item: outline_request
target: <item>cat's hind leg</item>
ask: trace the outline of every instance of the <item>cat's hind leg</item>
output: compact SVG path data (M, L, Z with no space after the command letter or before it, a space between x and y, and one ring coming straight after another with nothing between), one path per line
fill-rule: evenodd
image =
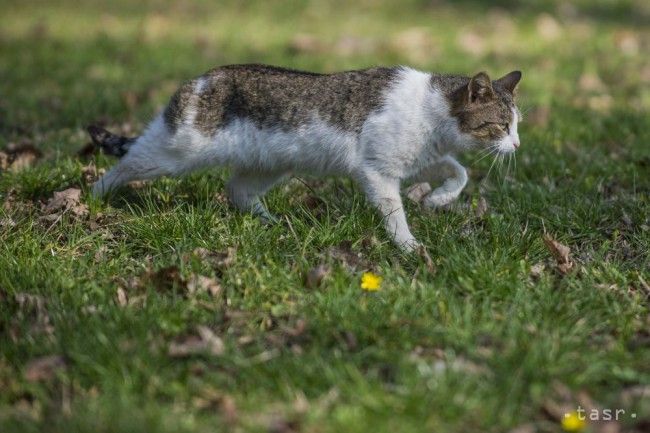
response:
M286 173L264 173L236 172L229 181L226 188L228 196L233 205L241 211L252 214L259 217L265 223L273 223L278 220L272 215L271 215L262 202L261 197L275 184L285 177Z

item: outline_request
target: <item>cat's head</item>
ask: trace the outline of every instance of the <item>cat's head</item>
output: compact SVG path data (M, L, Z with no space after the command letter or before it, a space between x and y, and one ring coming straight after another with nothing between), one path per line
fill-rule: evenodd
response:
M521 118L520 112L515 104L515 89L521 78L521 71L514 71L497 80L491 81L489 77L485 72L481 72L472 77L467 85L464 85L455 91L452 97L452 114L457 118L459 127L465 142L472 147L493 149L501 153L512 153L520 146L520 142L517 130L517 125Z

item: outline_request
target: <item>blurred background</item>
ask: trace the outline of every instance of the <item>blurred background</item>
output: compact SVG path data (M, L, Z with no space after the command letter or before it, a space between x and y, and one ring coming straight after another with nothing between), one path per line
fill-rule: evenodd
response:
M424 70L470 74L485 69L495 78L513 69L522 69L521 102L528 126L546 128L554 117L573 109L603 117L615 109L637 114L650 107L650 2L643 0L502 0L494 1L460 0L263 1L139 1L23 1L3 0L0 23L0 142L30 139L37 146L62 150L86 140L80 127L96 120L119 128L127 134L142 126L168 99L180 82L219 64L259 62L325 72L379 65L403 64Z

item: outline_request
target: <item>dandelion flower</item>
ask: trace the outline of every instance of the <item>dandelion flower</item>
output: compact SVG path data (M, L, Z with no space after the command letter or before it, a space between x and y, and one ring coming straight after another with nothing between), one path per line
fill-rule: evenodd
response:
M576 411L565 414L561 421L562 428L568 432L579 432L583 430L586 426L586 422L584 416L580 417Z
M361 288L366 291L376 291L380 290L380 286L382 281L382 277L371 272L365 272L361 278Z

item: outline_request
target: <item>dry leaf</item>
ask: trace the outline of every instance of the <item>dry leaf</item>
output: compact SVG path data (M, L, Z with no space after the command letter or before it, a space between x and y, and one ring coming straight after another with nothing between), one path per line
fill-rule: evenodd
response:
M321 286L323 282L329 275L331 271L330 266L324 264L320 264L313 268L308 271L305 277L305 283L306 287L311 289L315 289Z
M107 171L103 168L99 169L98 170L94 163L91 162L87 165L82 167L82 178L85 184L90 184L95 182L100 177Z
M86 216L88 213L88 207L84 204L80 202L81 190L77 188L70 188L63 191L54 192L53 196L43 208L43 212L47 215L43 219L56 219L66 212L78 217Z
M218 251L220 252L211 251L205 248L199 247L194 250L193 254L203 260L209 263L213 268L220 269L228 268L234 263L236 254L236 248L232 247L228 247L225 251Z
M108 252L109 248L105 245L101 245L96 251L94 255L94 261L97 262L101 262L104 260L106 252Z
M400 56L404 56L410 63L421 63L430 62L432 58L438 55L439 51L434 44L430 33L426 27L414 27L405 30L395 35L391 42L391 46Z
M551 110L549 105L543 105L532 108L526 115L526 123L541 127L547 126L550 120Z
M138 190L141 189L145 188L148 183L148 181L140 180L134 180L136 181L131 181L126 184L132 189Z
M549 235L544 235L543 240L549 250L555 259L557 263L557 267L559 271L563 274L567 274L573 269L574 265L570 257L570 248L558 242Z
M536 279L540 278L542 274L545 269L545 264L540 262L532 266L531 265L530 273L531 277L535 278Z
M335 43L334 50L337 55L347 57L369 54L376 50L377 45L376 41L373 39L365 37L361 37L350 35L344 35Z
M66 364L65 359L59 355L49 355L30 360L25 367L25 379L30 382L45 381L52 379L57 373L65 368Z
M224 395L221 399L219 403L219 409L222 416L227 424L233 424L237 421L238 417L237 408L234 399L228 395Z
M544 40L550 41L558 39L561 36L562 30L561 26L555 18L549 14L545 13L539 15L536 21L536 25L537 31Z
M187 288L188 292L192 295L196 294L200 292L206 292L213 296L217 296L222 290L220 283L216 279L207 277L202 275L193 275L190 279L187 284Z
M637 34L629 30L625 30L623 31L618 31L614 36L616 45L619 51L628 56L633 56L637 55L640 51L641 44L639 38Z
M0 151L0 170L6 170L9 166L9 156L7 153Z
M2 219L0 219L0 228L4 228L8 229L12 228L16 226L16 222L12 219L10 217L6 217Z
M484 37L472 31L461 31L458 36L457 42L461 49L468 54L472 55L476 57L480 56L486 53L487 49Z
M316 36L309 34L296 34L289 44L289 51L296 53L313 53L325 51L326 47L324 43L319 40Z
M5 151L0 153L0 169L8 169L12 171L17 171L30 166L43 155L42 153L29 142L27 141L19 144L11 143L10 142Z
M420 203L424 198L428 194L432 191L431 187L428 183L424 182L422 183L418 183L414 184L407 188L406 192L406 196L412 201L416 203Z
M435 265L431 257L428 252L424 246L418 246L417 251L418 255L423 258L427 269L429 273L434 273L436 269Z
M118 287L116 293L116 300L118 305L122 307L126 307L128 304L128 298L126 293L124 289L120 287Z
M25 293L17 293L14 297L17 307L17 314L12 318L16 320L29 321L30 325L29 332L33 334L42 334L51 335L54 331L46 306L46 302L41 296Z
M165 292L166 291L171 291L177 288L182 289L186 287L186 281L182 276L178 267L174 265L161 268L154 272L148 271L145 275L145 279L149 281L157 290Z
M332 259L336 260L351 271L355 271L361 269L368 269L373 268L373 264L364 259L361 253L354 252L351 248L351 242L347 241L343 241L337 246L329 248L326 254Z
M509 433L536 433L537 431L533 424L527 423L528 424L523 424L514 428L514 429L510 430Z
M268 433L298 433L300 430L300 424L298 420L290 420L282 418L274 418L270 423L268 429Z
M199 354L208 354L217 356L223 354L225 349L223 341L218 336L214 334L210 328L200 325L197 329L197 335L192 335L186 336L173 342L169 345L168 352L169 356L176 357L187 357Z
M578 81L578 85L580 89L586 92L602 92L606 90L606 87L599 76L595 73L586 72L581 75Z

